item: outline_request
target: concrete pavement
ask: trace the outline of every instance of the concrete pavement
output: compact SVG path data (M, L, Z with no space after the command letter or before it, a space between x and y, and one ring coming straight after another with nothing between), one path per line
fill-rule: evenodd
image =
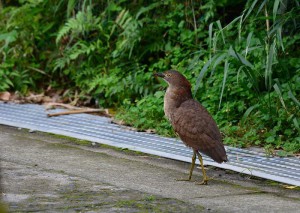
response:
M215 178L206 186L196 185L192 182L179 182L174 179L184 177L188 174L189 164L134 152L107 147L73 139L60 137L36 132L30 133L26 130L19 130L15 128L0 125L0 145L3 197L11 212L30 211L65 212L185 212L295 212L300 209L300 189L287 189L279 184L259 179L252 179L251 177L209 167L207 172L209 176ZM200 180L202 172L198 169L194 171L193 179Z

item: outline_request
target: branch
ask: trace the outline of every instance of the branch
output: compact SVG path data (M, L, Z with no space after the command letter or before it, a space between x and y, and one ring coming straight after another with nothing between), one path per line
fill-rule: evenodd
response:
M103 109L80 109L76 110L72 110L61 112L49 114L46 115L49 117L51 117L63 115L75 114L84 113L88 113L101 112L105 112L105 113L107 112Z

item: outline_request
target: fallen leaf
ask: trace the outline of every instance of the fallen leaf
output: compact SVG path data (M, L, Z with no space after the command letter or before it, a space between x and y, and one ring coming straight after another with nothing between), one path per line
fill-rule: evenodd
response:
M151 134L155 134L156 132L156 130L154 129L148 129L144 132Z
M287 185L283 185L284 188L289 189L294 189L298 187L298 186Z

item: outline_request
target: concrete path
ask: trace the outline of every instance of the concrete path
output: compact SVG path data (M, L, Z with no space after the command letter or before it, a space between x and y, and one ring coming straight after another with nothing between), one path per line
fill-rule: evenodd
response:
M96 145L87 142L74 139L62 138L57 136L35 132L31 133L26 130L20 130L10 127L0 125L0 148L3 196L3 200L9 207L10 212L35 211L58 212L244 212L297 212L300 208L300 189L287 189L281 185L276 183L259 179L252 179L251 177L209 167L208 175L215 178L206 186L196 185L192 182L179 182L174 179L187 176L189 164L134 152ZM201 178L199 168L194 173L193 178L197 180Z

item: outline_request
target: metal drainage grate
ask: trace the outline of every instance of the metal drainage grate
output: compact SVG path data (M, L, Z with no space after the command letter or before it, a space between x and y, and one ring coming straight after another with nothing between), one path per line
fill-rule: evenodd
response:
M146 133L131 131L122 126L116 124L112 124L109 118L85 114L75 114L48 118L45 111L44 107L40 105L26 104L19 105L17 104L0 102L0 124L24 128L68 136L81 139L123 148L127 148L132 150L139 151L181 161L191 162L192 150L187 148L179 139L168 138ZM300 159L293 157L279 158L281 157L266 157L264 153L257 152L226 146L229 162L221 164L220 165L204 155L204 164L247 174L272 180L297 186L300 186ZM63 110L57 109L50 112L58 112Z

